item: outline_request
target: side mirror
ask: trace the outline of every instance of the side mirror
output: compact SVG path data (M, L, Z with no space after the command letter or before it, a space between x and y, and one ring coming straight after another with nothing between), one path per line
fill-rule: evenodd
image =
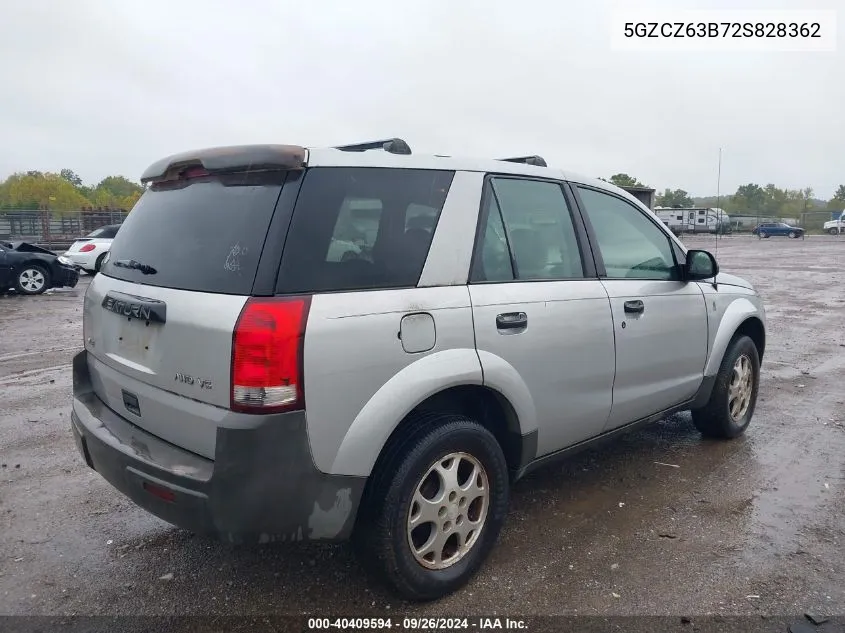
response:
M687 252L687 257L685 265L685 279L688 281L696 281L708 279L715 277L719 271L718 265L714 257L710 252L702 250L691 250Z

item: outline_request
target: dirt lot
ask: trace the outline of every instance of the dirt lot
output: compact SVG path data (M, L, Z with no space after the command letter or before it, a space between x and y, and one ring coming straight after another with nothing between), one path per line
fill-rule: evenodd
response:
M432 605L403 605L361 573L347 546L231 548L168 526L132 505L81 462L68 429L71 385L70 359L82 342L81 305L88 277L75 290L34 298L0 297L0 614L252 614L288 613L459 614L801 614L807 609L845 615L845 420L844 239L817 237L801 240L735 238L695 240L716 253L723 269L753 280L768 303L769 340L756 416L746 436L733 442L703 441L684 414L530 476L515 487L508 524L489 563L467 589Z

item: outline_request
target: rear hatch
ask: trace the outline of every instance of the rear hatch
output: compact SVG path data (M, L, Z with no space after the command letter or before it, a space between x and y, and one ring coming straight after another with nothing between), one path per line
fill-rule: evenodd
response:
M111 245L110 254L85 295L84 335L93 390L106 405L136 425L168 441L213 459L217 426L237 416L230 411L230 378L234 329L243 308L253 290L266 238L288 171L275 170L210 174L202 168L185 170L179 178L151 184L127 218Z

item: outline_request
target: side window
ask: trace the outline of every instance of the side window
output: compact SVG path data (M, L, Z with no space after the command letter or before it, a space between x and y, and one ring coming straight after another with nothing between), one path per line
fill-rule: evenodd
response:
M551 182L501 177L492 179L492 192L499 209L515 267L514 276L520 280L565 279L582 278L584 274L574 226L570 212L560 184Z
M579 186L579 192L587 216L595 233L608 278L623 278L669 280L679 280L679 271L675 261L669 237L637 208L627 202L608 194Z
M104 229L102 234L99 236L102 238L107 238L112 239L116 237L118 231L117 227L109 227Z
M699 218L698 221L699 224L704 224L705 222L705 218Z
M277 289L278 293L323 292L412 287L418 283L428 252L435 227L450 187L454 171L375 168L318 167L307 170L294 211L282 258Z

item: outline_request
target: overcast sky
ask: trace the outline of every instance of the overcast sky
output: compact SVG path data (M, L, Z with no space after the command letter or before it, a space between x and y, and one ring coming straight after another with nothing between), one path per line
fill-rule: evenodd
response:
M697 196L716 192L718 148L723 147L722 192L751 181L793 188L812 186L820 197L829 197L845 177L845 0L743 0L743 8L818 8L840 10L837 53L628 53L611 51L609 24L613 4L599 0L459 0L296 0L27 0L4 0L0 28L0 179L15 171L73 169L89 184L116 172L136 180L148 164L170 153L210 145L270 142L323 145L394 136L404 137L416 152L487 156L540 153L553 165L598 177L624 171L657 188L682 188ZM652 0L650 6L713 8L737 6L735 1Z

